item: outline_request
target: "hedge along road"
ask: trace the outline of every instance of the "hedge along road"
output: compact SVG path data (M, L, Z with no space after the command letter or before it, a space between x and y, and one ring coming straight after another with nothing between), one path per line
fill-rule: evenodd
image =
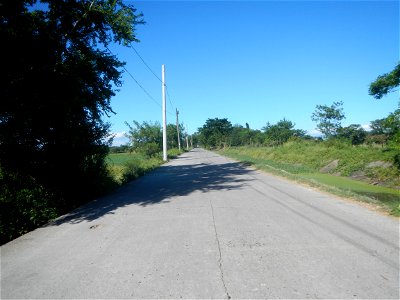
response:
M399 223L395 219L377 214L362 207L242 166L238 163L201 149L196 149L166 164L149 174L125 186L112 195L94 201L44 227L27 234L1 247L1 298L8 298L399 298Z

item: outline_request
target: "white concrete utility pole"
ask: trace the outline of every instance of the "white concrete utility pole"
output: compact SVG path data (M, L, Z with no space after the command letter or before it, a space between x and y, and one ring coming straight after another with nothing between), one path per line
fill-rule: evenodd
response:
M181 150L180 135L179 125L179 121L178 114L179 116L179 112L176 108L176 125L177 129L178 145L179 151Z
M163 124L163 160L166 161L167 161L167 138L166 111L166 100L165 81L165 66L163 63L162 68L162 104Z

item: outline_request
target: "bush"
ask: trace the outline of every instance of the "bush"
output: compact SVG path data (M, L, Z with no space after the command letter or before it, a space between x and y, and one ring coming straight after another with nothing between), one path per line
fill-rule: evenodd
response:
M171 148L173 149L169 149L167 154L169 159L173 159L177 157L183 153L185 152L185 151L181 149L182 150L180 150L176 148Z
M18 177L11 176L6 178L1 174L0 181L0 210L1 214L0 223L0 244L3 244L11 240L44 224L58 215L57 210L54 204L54 196L33 181L26 177L23 183L15 178Z
M155 157L160 151L159 146L157 143L151 142L152 143L147 143L140 146L140 148L138 148L138 151L144 154L148 157Z

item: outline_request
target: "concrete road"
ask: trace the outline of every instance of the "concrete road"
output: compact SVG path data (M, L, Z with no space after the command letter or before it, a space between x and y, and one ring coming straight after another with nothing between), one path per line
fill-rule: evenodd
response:
M237 163L207 151L196 149L165 165L148 175L127 185L114 194L90 203L48 225L23 236L1 247L1 298L276 298L399 298L399 224L397 220L375 213L355 204L243 167Z

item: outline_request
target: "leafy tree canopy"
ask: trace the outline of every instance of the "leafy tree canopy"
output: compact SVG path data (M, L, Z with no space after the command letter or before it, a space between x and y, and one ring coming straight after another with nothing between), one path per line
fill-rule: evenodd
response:
M280 121L273 125L269 123L264 127L262 128L265 133L266 140L265 143L271 146L281 145L289 140L289 138L296 136L301 137L305 136L306 132L303 130L298 130L294 129L295 124L288 120L284 119Z
M160 123L156 122L155 123L149 122L143 122L141 125L138 121L133 121L133 126L126 122L125 123L129 128L127 136L130 140L132 148L132 150L144 153L149 156L153 156L162 151L162 129Z
M400 108L399 108L392 113L391 112L384 122L384 125L387 130L388 134L390 140L394 142L398 149L399 147L400 149Z
M167 124L167 143L168 149L177 148L179 147L178 140L178 131L179 129L179 137L181 148L184 148L185 143L184 142L186 135L184 131L184 125L180 123L177 130L177 125L173 124Z
M396 87L400 86L400 62L391 72L378 76L376 80L370 84L369 89L369 94L375 98L380 99L387 94L394 91Z
M356 124L351 124L350 126L338 128L337 137L340 138L348 140L353 144L351 145L358 145L363 144L367 136L367 133L365 129L360 126L362 125Z
M199 130L199 141L206 147L224 147L228 145L230 139L230 135L233 129L232 123L225 118L223 119L215 118L213 119L208 119L204 125Z
M88 193L98 182L99 175L105 172L104 158L107 153L108 124L103 121L102 117L112 112L110 101L115 92L112 86L120 86L121 67L123 63L105 49L111 42L126 45L136 41L135 29L138 24L143 23L141 15L136 13L136 9L120 0L77 0L41 0L41 7L36 0L14 0L0 2L0 38L2 42L0 49L1 81L2 100L0 106L0 163L4 180L8 178L18 178L22 181L31 181L41 185L64 198L75 199Z
M127 135L125 136L129 138L131 147L129 149L137 152L141 152L149 156L154 156L162 151L163 141L163 137L162 128L159 122L148 122L144 121L141 125L138 121L133 121L133 125L128 124L130 123L125 122L129 129ZM177 128L175 124L167 124L167 148L170 149L174 148L178 148L178 137ZM186 135L183 124L179 124L179 132L180 136L181 146L183 148Z
M317 122L317 127L320 132L327 138L334 137L337 133L338 129L341 128L341 120L345 119L345 114L344 116L342 105L343 107L343 101L334 102L331 106L323 105L317 105L316 108L311 117L313 121Z

